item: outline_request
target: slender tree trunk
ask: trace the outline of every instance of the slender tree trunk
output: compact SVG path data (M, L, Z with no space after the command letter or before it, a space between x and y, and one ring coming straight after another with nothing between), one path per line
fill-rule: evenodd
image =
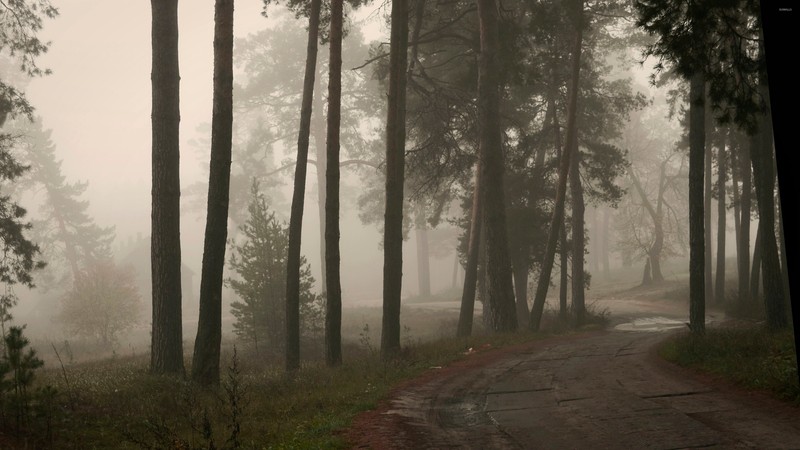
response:
M741 207L740 202L739 188L738 184L739 180L738 170L739 164L736 155L740 149L732 135L729 142L731 142L730 151L728 154L729 159L728 163L730 167L731 177L731 188L733 204L734 231L737 259L737 272L738 274L739 258L740 251L739 247L740 243L739 234L740 236L741 220L740 211Z
M583 8L583 0L570 0L575 2L574 8L577 13L575 19L575 36L572 49L571 66L571 77L568 92L567 117L567 129L565 150L559 164L559 175L554 208L545 255L541 265L540 277L531 311L530 329L534 331L539 331L541 319L549 285L559 233L559 228L564 220L564 212L567 182L570 166L571 153L577 149L577 131L576 127L577 111L577 101L579 85L581 51L583 32L582 14Z
M479 151L484 179L486 235L487 250L488 288L488 304L491 314L491 330L497 332L513 331L517 329L516 308L514 298L511 263L509 255L504 194L504 163L500 119L500 65L497 59L500 51L499 37L498 6L494 0L477 0L480 35L480 48L478 78L478 113Z
M590 271L592 275L596 276L599 272L600 263L599 259L600 253L600 238L599 215L598 207L592 207L591 209L590 220L591 234L589 245L591 249L589 256L590 258Z
M602 267L602 271L605 277L608 278L610 270L609 249L609 238L610 228L609 223L611 214L607 207L603 212L603 217L601 241L602 242L601 249L602 259L601 257Z
M704 76L701 72L691 76L690 84L689 137L690 144L689 167L689 215L690 249L690 328L695 334L702 334L705 330L705 249L703 189L705 146L705 113L706 105Z
M429 297L431 293L430 266L430 261L427 226L424 207L420 206L417 213L415 234L416 236L419 295L423 297Z
M527 260L528 256L526 252L512 252L512 255L516 255L512 263L514 287L516 303L516 314L518 321L518 328L523 329L527 328L529 317L529 313L527 301L527 290L529 267Z
M455 288L457 284L458 276L459 260L457 251L454 251L454 256L453 260L454 260L453 270L451 284L451 288Z
M477 298L482 306L482 322L485 330L491 330L491 316L492 312L488 305L488 280L487 257L486 228L486 220L484 207L485 197L484 191L482 202L481 215L480 219L481 221L479 241L478 271L477 284Z
M482 217L482 199L481 174L480 161L477 161L475 171L475 182L471 215L467 257L467 263L465 268L464 285L462 293L461 305L457 333L457 337L465 337L471 334L474 312L474 306L478 275L478 264L480 250Z
M568 267L569 262L568 257L568 249L566 228L564 222L559 224L560 232L560 267L559 312L559 319L562 323L566 323L568 316L568 286L569 282Z
M762 248L762 275L767 323L768 328L772 330L785 329L789 325L787 315L789 310L783 288L780 261L775 233L775 221L774 188L775 184L774 157L771 116L769 102L769 90L767 84L767 76L765 72L759 79L759 92L766 102L765 112L759 120L759 143L757 153L750 155L753 163L754 179L758 204L761 242ZM761 42L759 54L763 55L763 40Z
M652 277L651 262L652 258L648 256L645 257L645 262L642 279L641 285L644 286L650 285L653 282Z
M714 130L712 114L710 107L705 107L705 131L706 135L705 156L705 162L704 167L705 171L704 182L704 227L705 255L704 259L705 263L705 299L709 302L713 302L714 297L713 292L713 284L714 282L712 270L713 255L712 240L712 220L711 213L712 209L711 205L712 201L712 157L713 147L710 137ZM706 82L706 99L708 99L709 84Z
M325 211L327 199L326 197L327 187L326 177L327 157L326 153L327 125L325 121L324 102L322 96L322 82L323 74L318 72L316 79L315 85L313 106L312 110L318 111L318 114L312 116L312 124L314 137L316 158L316 171L318 198L317 203L319 222L320 281L321 294L327 298L327 291L325 231ZM321 67L316 68L321 72Z
M572 288L572 302L577 327L582 326L585 320L585 299L584 250L585 246L584 239L585 235L584 216L585 209L582 186L580 176L580 164L581 154L576 142L574 144L576 148L569 150L572 154L570 176L570 180L572 207Z
M325 340L326 360L327 366L338 366L342 363L341 344L341 307L340 256L339 241L340 237L339 222L339 193L340 171L339 163L340 145L341 81L342 54L343 0L331 0L331 24L329 40L330 49L329 68L327 140L326 151L327 156L326 173L326 197L325 234L327 290Z
M726 217L726 178L727 172L726 147L725 142L718 148L718 220L717 243L716 283L715 287L716 299L715 304L720 305L725 304L725 277Z
M756 239L754 245L751 270L749 275L750 279L749 283L750 291L749 296L751 300L755 300L759 298L762 261L762 244L763 240L762 237L763 229L762 222L759 221L756 232Z
M384 360L395 357L400 352L400 320L402 277L402 247L403 195L405 163L405 129L408 34L408 0L394 0L391 6L390 60L386 136L386 193L385 212L383 308L381 346L381 353Z
M783 207L779 190L778 183L776 183L777 190L775 198L776 206L776 219L778 222L778 240L780 255L781 271L781 275L784 293L788 305L792 305L790 293L790 281L788 267L788 260L787 256L784 232ZM776 168L775 166L777 176L777 165Z
M742 182L741 201L740 210L741 208L740 232L737 258L739 262L738 271L738 302L741 308L750 302L749 296L750 292L749 284L750 268L750 238L751 216L751 198L752 192L751 179L751 169L750 154L754 151L757 144L755 136L752 136L747 144L742 146L743 151L740 160L740 166Z
M226 244L229 200L233 109L233 30L234 0L215 0L214 75L211 151L207 213L202 269L198 326L192 363L192 378L202 385L218 385L220 380L220 351L222 327L222 291Z
M297 144L297 163L295 167L294 187L289 227L289 239L287 260L285 368L290 373L300 368L300 276L302 225L303 218L311 122L318 49L321 0L312 0L309 16L308 37L300 120Z
M184 373L182 337L180 218L179 123L180 119L179 100L178 31L177 0L151 0L152 18L152 187L151 244L152 308L151 361L149 370L153 373Z

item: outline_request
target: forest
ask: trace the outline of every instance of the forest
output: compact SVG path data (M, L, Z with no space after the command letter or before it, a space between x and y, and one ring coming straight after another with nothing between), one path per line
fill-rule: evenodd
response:
M291 0L207 1L0 0L0 448L236 449L241 448L790 448L800 442L800 379L791 292L793 177L781 105L788 105L780 44L793 8L747 0Z

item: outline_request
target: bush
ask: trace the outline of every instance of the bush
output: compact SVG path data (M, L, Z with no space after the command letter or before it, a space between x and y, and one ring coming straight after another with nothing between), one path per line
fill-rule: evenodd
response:
M137 324L141 316L141 301L136 284L133 269L129 267L117 267L112 260L104 260L93 263L75 279L72 289L62 298L62 310L59 317L71 334L99 341L104 347L111 347L117 344L119 336Z

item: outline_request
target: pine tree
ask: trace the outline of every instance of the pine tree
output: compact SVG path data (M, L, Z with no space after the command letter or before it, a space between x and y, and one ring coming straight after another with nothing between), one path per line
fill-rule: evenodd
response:
M251 190L252 199L248 208L249 218L240 230L245 242L234 246L229 262L232 270L237 274L237 278L228 278L227 283L241 299L231 304L231 311L235 318L234 331L240 339L253 343L257 350L264 349L278 350L284 345L286 293L285 287L289 237L288 227L276 219L275 214L269 210L264 195L258 190L258 184L254 183ZM314 281L305 258L301 256L299 276L299 314L301 331L312 332L319 328L322 313L321 298L312 292Z

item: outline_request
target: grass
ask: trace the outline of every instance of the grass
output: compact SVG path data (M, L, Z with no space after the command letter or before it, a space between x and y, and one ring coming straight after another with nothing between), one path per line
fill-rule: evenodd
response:
M793 333L789 331L772 333L760 327L709 328L703 336L697 336L687 333L666 341L658 351L662 357L677 364L719 376L743 387L768 391L778 398L800 405L800 389Z
M125 357L67 365L65 378L60 367L52 366L38 375L37 384L54 386L60 392L53 412L52 440L45 442L41 429L31 425L26 434L16 437L0 424L0 447L29 448L113 448L124 449L147 448L208 448L212 439L216 448L231 448L232 438L236 438L243 448L266 449L301 448L346 448L346 444L336 431L346 428L358 412L374 408L397 383L417 376L432 367L441 366L463 357L465 350L489 344L494 347L529 341L542 335L518 334L479 336L466 339L443 339L435 342L417 343L404 349L401 357L391 362L382 362L374 347L367 342L358 347L345 348L345 363L339 368L329 368L319 363L308 363L291 379L274 365L249 357L233 365L230 352L222 358L229 367L223 373L223 387L205 391L181 377L154 376L147 373L149 358L145 355ZM238 387L239 396L232 402L230 393L233 383ZM238 427L242 431L235 437L233 431ZM236 411L240 419L231 419Z

